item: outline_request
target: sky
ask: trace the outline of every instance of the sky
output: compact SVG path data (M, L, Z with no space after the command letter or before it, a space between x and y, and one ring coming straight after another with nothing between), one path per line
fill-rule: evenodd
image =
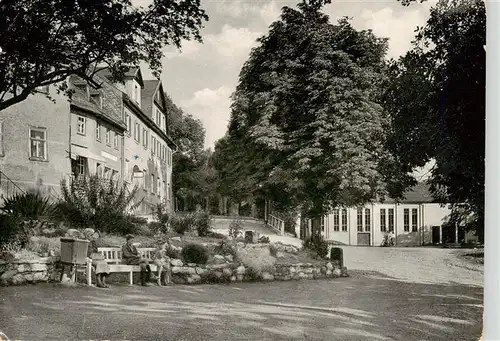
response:
M271 23L278 19L283 6L295 7L299 0L202 0L202 6L206 11L210 19L202 30L203 44L192 41L185 41L181 51L169 47L165 48L165 56L162 61L163 69L161 79L165 90L176 104L186 112L201 120L206 131L205 147L213 149L214 143L225 134L230 115L230 96L237 85L239 73L251 50L256 44L256 39L266 34ZM429 16L429 8L437 2L432 0L421 4L415 3L408 7L404 7L396 0L332 0L332 3L324 7L324 12L330 16L330 21L335 22L340 18L346 16L351 17L353 26L357 29L372 29L377 36L389 38L389 46L388 57L396 58L409 50L417 27L424 25ZM133 0L134 4L140 6L148 5L152 0ZM143 73L144 79L153 79L149 70L144 66Z

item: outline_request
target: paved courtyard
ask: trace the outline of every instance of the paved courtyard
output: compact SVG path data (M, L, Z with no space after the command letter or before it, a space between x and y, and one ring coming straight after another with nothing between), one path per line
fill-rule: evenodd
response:
M228 285L209 285L158 287L154 286L146 288L114 285L109 289L90 288L85 286L69 287L56 284L43 284L15 287L0 287L0 330L13 340L87 340L91 339L128 340L230 341L249 340L354 340L407 340L411 341L478 340L482 327L483 295L482 288L483 268L456 257L457 250L424 248L343 247L345 260L350 277L331 280L310 280L264 283L240 283Z
M12 339L33 340L81 340L85 339L138 340L304 340L467 340L476 340L481 331L482 289L456 285L449 286L416 284L368 278L363 274L354 272L350 278L332 280L300 281L273 283L248 283L225 286L212 285L160 287L138 287L116 286L108 290L82 287L70 288L57 285L42 285L0 288L0 330Z

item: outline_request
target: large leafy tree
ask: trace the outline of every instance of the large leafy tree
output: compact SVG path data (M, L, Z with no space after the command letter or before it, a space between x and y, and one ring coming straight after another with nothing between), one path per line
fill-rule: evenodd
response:
M159 76L161 69L162 48L167 45L173 45L180 49L182 40L194 39L201 41L200 30L204 21L209 19L200 7L200 0L155 0L146 8L138 8L133 6L130 0L1 0L0 5L0 111L23 100L36 91L37 87L60 82L70 75L75 74L91 82L93 74L99 65L108 66L116 80L121 80L129 65L138 65L141 60L147 62L155 75ZM63 82L58 90L65 90Z
M181 199L180 205L182 210L193 210L196 204L206 204L207 199L215 193L215 171L211 165L211 152L208 150L204 150L205 130L201 121L186 113L182 109L175 105L169 96L167 96L167 104L169 115L169 126L170 132L179 149L173 156L173 188L175 197Z
M240 74L239 83L234 94L228 136L221 142L219 154L224 156L226 186L240 192L256 190L261 183L267 196L288 208L300 206L311 216L321 214L337 205L356 205L384 196L386 192L386 177L384 172L393 161L387 152L385 138L388 122L379 103L380 89L384 79L384 58L387 48L387 40L378 38L369 30L356 31L345 17L334 25L320 9L328 0L304 0L299 3L296 9L284 6L280 19L272 24L268 34L258 39L259 45L253 49Z
M483 238L484 200L485 108L485 52L486 18L485 5L482 0L441 0L431 10L430 17L425 26L419 29L414 44L414 48L391 66L387 92L385 96L385 106L392 115L392 150L403 172L424 164L431 160L436 161L429 180L434 196L442 202L452 203L455 209L452 218L457 219L472 217L470 226L476 228L480 238Z

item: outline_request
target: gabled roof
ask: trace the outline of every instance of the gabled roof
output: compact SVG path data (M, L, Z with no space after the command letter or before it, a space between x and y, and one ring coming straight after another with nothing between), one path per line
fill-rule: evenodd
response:
M71 106L90 113L103 120L111 124L122 131L126 131L126 124L121 120L116 117L112 114L103 109L99 106L93 101L88 99L87 94L84 90L78 87L75 87L74 92L71 98L70 102L70 106ZM71 76L70 81L74 84L86 84L84 80L83 83L80 78L76 76ZM91 87L91 93L97 91L92 88Z
M144 86L141 92L141 105L144 112L148 116L152 117L153 113L153 103L155 95L161 83L160 80L144 80Z
M139 67L130 67L125 73L125 78L136 78L138 82L141 86L142 87L144 86L144 82L143 80L141 71ZM109 69L110 68L104 68L102 69L96 73L98 76L103 77L109 80L111 77L111 73Z
M434 203L438 202L434 199L430 190L430 186L424 182L419 182L418 184L408 190L405 195L405 198L399 201L399 203L406 204L429 203ZM393 199L387 199L382 202L385 203L394 203L397 202Z

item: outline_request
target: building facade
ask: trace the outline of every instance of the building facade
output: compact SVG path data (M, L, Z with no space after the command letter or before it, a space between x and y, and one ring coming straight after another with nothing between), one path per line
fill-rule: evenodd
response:
M122 93L122 119L126 127L124 135L123 152L123 180L133 186L137 186L136 202L143 201L136 211L137 215L150 216L155 213L156 204L162 204L169 211L173 211L172 178L172 154L176 147L169 135L166 103L163 87L159 80L143 80L140 68L133 68L127 73L123 84L114 84ZM109 73L105 70L99 73L101 77L109 79Z
M61 179L97 174L101 177L139 186L135 201L142 200L142 204L136 211L137 215L151 216L157 203L162 203L169 211L173 210L172 189L172 155L175 145L169 135L166 103L162 84L159 80L143 81L140 68L131 68L126 75L124 83L112 83L106 69L98 72L94 80L100 87L94 88L78 77L72 76L66 81L73 93L71 99L58 94L54 86L44 87L24 101L2 111L0 117L0 195L10 196L16 188L24 191L32 189L59 196ZM46 92L55 99L55 103L46 98Z
M448 222L451 211L450 205L444 205L434 202L426 184L421 183L408 192L405 199L399 202L392 200L365 205L361 207L341 207L334 209L331 213L313 221L302 220L298 228L301 240L311 235L313 231L318 231L328 241L346 245L369 246L380 246L388 232L393 232L396 246L418 246L436 244L466 242L475 238L459 226L449 226Z
M47 86L39 89L37 93L18 103L0 112L0 201L5 197L31 189L35 189L46 195L55 195L59 193L61 179L70 175L70 163L69 152L70 104L67 98L60 94L52 87ZM55 100L55 103L46 98L47 93Z

